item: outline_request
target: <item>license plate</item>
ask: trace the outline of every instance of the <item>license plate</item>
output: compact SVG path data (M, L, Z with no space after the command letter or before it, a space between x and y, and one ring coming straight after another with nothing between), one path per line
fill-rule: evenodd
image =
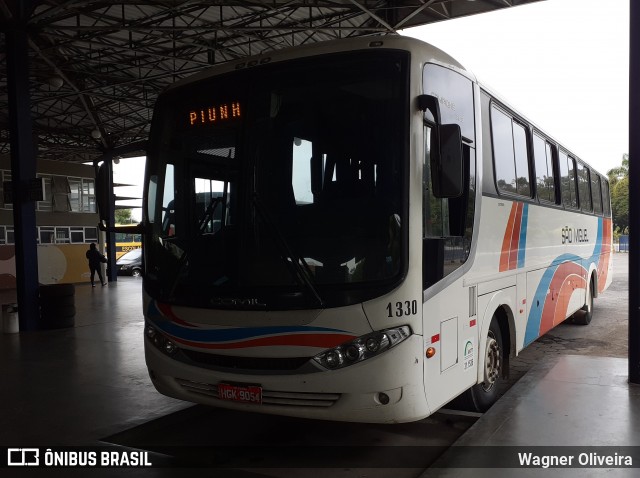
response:
M218 386L218 391L219 399L237 402L260 404L262 403L262 390L261 386L220 383Z

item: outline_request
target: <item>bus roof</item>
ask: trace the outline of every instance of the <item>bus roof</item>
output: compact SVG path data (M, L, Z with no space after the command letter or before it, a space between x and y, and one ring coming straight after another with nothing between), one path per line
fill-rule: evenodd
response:
M397 35L387 35L383 36L372 36L351 38L321 42L278 50L266 52L262 54L226 62L181 80L168 87L166 91L170 91L201 80L236 70L299 58L318 56L333 53L379 48L404 50L412 52L424 63L433 62L453 69L475 81L475 77L461 64L451 56L433 45L414 38Z

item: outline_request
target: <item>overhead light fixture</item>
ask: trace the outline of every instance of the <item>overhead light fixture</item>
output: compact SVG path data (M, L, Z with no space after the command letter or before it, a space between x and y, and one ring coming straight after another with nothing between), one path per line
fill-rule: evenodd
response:
M91 135L93 139L98 140L102 137L102 133L97 129L95 129L91 131Z

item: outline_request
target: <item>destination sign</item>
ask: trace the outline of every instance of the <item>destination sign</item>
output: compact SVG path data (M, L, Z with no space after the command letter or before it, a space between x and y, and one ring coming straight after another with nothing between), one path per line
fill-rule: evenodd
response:
M210 105L204 108L189 111L189 126L195 126L205 124L211 124L215 123L226 122L233 119L237 119L241 118L241 106L240 102L233 102L229 103L225 103Z

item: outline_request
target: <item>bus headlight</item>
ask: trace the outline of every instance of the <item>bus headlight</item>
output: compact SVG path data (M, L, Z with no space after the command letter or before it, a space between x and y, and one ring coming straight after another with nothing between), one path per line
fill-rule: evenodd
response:
M145 335L155 347L162 351L166 354L170 356L176 353L178 349L177 345L158 331L151 325L147 324L145 327Z
M332 370L345 367L365 360L380 354L404 341L411 335L411 329L407 326L401 326L370 333L316 355L313 359L324 368Z

